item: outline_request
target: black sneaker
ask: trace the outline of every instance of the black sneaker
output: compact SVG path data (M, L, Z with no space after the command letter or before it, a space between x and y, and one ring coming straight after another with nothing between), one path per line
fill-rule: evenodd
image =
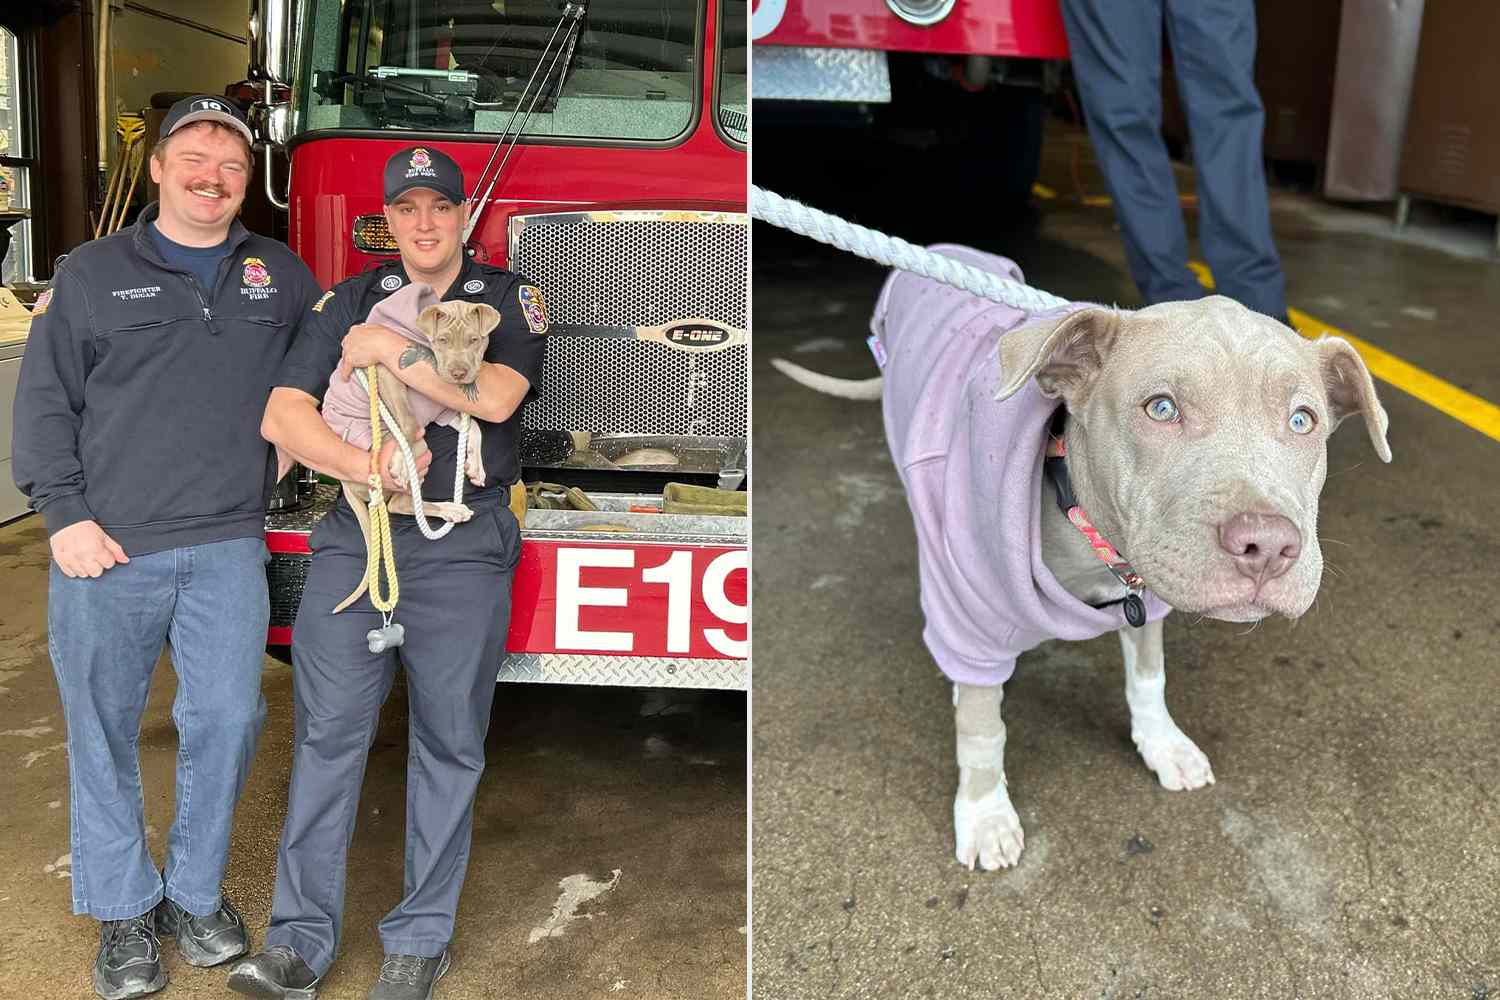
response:
M236 964L231 970L228 979L228 986L236 992L263 1000L315 1000L317 993L316 986L320 978L291 947L278 945Z
M201 917L190 913L173 901L164 898L157 911L156 926L162 936L175 936L180 954L189 964L199 967L210 967L224 963L248 953L249 940L242 917L227 899L223 899L220 907L215 913Z
M93 970L93 985L98 995L106 1000L124 1000L157 992L166 986L167 979L161 967L159 943L155 933L152 912L129 919L102 922L100 948Z
M446 949L440 957L428 958L411 955L387 954L383 960L380 978L368 995L368 1000L430 1000L435 983L447 970L450 963L449 955Z

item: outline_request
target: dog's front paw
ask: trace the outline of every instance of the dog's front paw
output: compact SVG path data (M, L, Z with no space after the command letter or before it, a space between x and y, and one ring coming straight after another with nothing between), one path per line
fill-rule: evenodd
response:
M1174 724L1169 723L1152 731L1137 730L1131 734L1138 750L1149 769L1156 773L1162 786L1169 790L1191 790L1215 783L1208 757Z
M976 865L986 871L1017 865L1024 846L1024 833L1004 784L998 784L990 793L977 800L968 799L961 791L954 801L954 824L957 861L972 871Z
M406 464L403 456L398 449L392 456L387 468L390 479L401 489L406 489L408 484L406 474Z

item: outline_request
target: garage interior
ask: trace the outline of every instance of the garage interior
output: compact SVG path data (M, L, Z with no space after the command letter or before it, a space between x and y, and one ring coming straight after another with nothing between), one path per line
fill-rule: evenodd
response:
M1176 614L1166 620L1167 700L1176 721L1212 761L1217 784L1192 792L1165 792L1132 747L1118 639L1047 643L1023 657L1005 690L1006 776L1026 837L1018 868L971 872L955 862L952 832L955 778L952 692L923 644L913 519L887 448L880 404L833 398L797 385L769 364L774 357L849 380L879 374L865 341L885 268L760 222L754 234L756 461L764 470L755 519L756 682L754 687L752 964L755 995L790 1000L834 998L1486 998L1499 993L1500 725L1489 707L1500 694L1500 533L1490 512L1500 488L1500 261L1495 244L1500 141L1493 59L1467 57L1495 34L1464 4L1387 5L1258 3L1272 221L1295 319L1307 331L1343 332L1409 367L1377 380L1395 460L1383 466L1357 423L1332 436L1318 525L1328 563L1315 609L1297 623L1275 618L1253 628ZM953 157L988 177L984 192L922 132L941 110L882 145L855 125L819 146L784 107L756 107L754 184L918 244L962 243L1015 260L1030 285L1073 300L1139 306L1103 180L1071 101L1062 89L1049 97L1035 188L1008 218L978 207L1007 184L1006 164L1027 136L976 121L993 145ZM1385 13L1416 14L1409 103L1394 108L1385 87L1401 61L1367 37L1353 59L1340 53L1341 42ZM1190 233L1197 225L1191 158L1169 97L1165 125ZM1350 145L1351 111L1405 132L1359 149Z
M440 997L725 997L743 995L746 974L746 697L738 692L505 684L496 697L452 968L438 987ZM65 731L48 653L46 607L49 548L40 517L28 515L10 474L12 399L36 297L46 289L56 259L95 235L127 226L154 195L144 163L167 106L189 92L225 95L248 104L247 2L38 0L0 6L0 241L0 276L0 581L7 593L0 621L0 751L7 759L0 814L1 997L93 997L89 973L98 944L98 923L69 913L69 813ZM380 970L382 955L374 924L400 898L407 749L405 688L400 678L381 719L368 768L350 866L346 931L340 958L319 991L330 999L363 997ZM267 923L291 763L292 679L290 667L268 656L262 683L270 710L248 786L240 801L225 891L244 915L257 947ZM159 862L171 822L176 739L171 714L175 677L166 653L158 665L140 739L149 845ZM225 997L225 968L190 968L165 941L166 997ZM259 162L240 218L252 231L285 237L285 215L270 207Z

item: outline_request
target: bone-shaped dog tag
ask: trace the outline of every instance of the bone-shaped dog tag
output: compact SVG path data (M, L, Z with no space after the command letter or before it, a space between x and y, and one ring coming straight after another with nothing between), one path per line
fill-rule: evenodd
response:
M380 628L370 630L367 634L367 641L369 649L372 653L379 653L401 646L404 642L404 627L399 623L392 623Z

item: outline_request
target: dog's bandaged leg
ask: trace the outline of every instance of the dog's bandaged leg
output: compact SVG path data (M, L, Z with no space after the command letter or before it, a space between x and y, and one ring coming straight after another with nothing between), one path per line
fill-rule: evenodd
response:
M1126 697L1130 712L1132 739L1148 768L1156 773L1162 786L1169 790L1190 790L1215 782L1207 757L1177 726L1170 716L1164 698L1165 678L1162 622L1158 620L1140 628L1128 627L1119 630L1125 665Z
M986 687L955 684L955 717L959 786L954 801L955 855L962 865L992 870L1017 864L1024 844L1021 824L1008 795L1003 768L1005 728L999 711L1004 692L1001 686Z

